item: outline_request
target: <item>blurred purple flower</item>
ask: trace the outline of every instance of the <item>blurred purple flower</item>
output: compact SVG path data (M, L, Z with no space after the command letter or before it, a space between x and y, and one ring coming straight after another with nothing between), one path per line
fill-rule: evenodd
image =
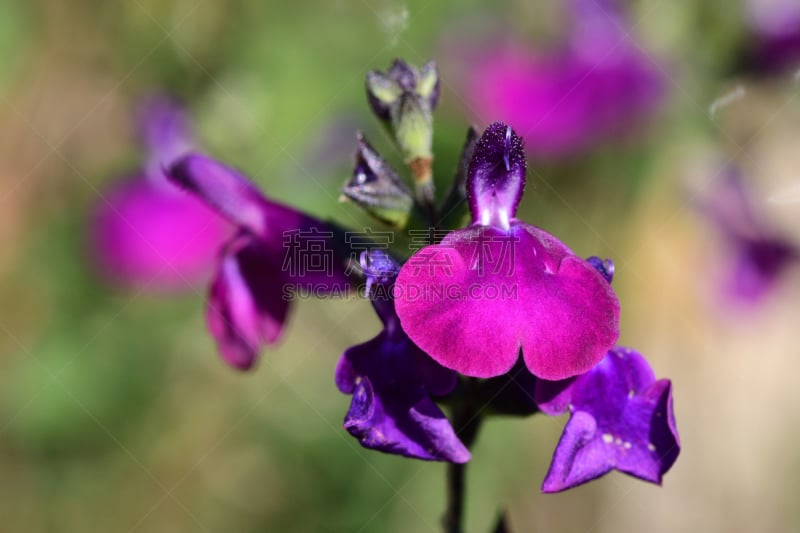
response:
M511 124L525 139L528 152L545 157L557 157L583 150L597 142L628 133L643 117L652 113L662 99L663 87L651 62L626 35L628 25L613 2L608 0L572 0L569 5L572 16L572 26L562 47L548 54L539 53L512 39L482 53L474 62L468 83L468 100L479 117L491 117Z
M800 66L800 3L795 0L746 0L746 8L747 22L754 40L754 58L757 67L769 69L795 68Z
M146 160L142 168L105 191L92 219L92 242L94 254L102 269L112 278L124 284L168 290L186 289L209 278L219 247L231 234L231 226L201 202L167 182L162 169L192 148L194 143L189 119L177 104L163 96L153 96L143 102L138 112L139 136L146 152Z
M611 350L600 363L585 374L567 380L555 382L540 380L536 383L535 396L539 409L546 414L557 415L570 411L570 417L555 451L551 465L542 486L543 492L558 492L595 479L614 469L660 485L663 474L669 470L679 455L680 443L673 411L671 381L664 379L656 381L653 372L644 357L630 349L618 347Z
M201 154L189 154L176 161L169 169L168 176L175 183L195 195L238 228L237 234L224 246L210 292L207 310L207 321L223 358L230 365L245 371L253 366L261 346L276 343L281 336L292 299L299 292L344 294L351 286L347 273L350 258L339 228L264 197L256 187L235 170Z
M714 222L721 234L727 249L726 273L723 279L722 287L725 295L734 301L747 304L757 304L767 296L792 264L796 262L800 254L796 246L770 226L757 211L752 197L746 187L741 173L735 169L729 169L713 189L712 193L700 207Z
M364 447L414 458L462 463L469 461L470 453L456 435L450 423L431 397L445 395L453 390L457 382L457 374L441 366L430 358L411 341L400 326L391 294L399 267L382 249L362 253L362 265L368 284L367 292L383 324L383 329L374 340L346 349L336 369L336 384L343 393L352 395L351 406L345 418L344 426Z
M493 123L483 134L475 147L468 170L466 188L473 223L466 228L451 232L438 244L422 248L402 266L397 281L396 308L404 330L415 343L439 363L468 376L486 378L507 374L519 358L520 348L527 367L537 377L558 380L584 373L600 361L616 341L619 333L619 303L608 282L590 263L578 257L554 236L514 217L525 183L525 157L521 139L505 124Z

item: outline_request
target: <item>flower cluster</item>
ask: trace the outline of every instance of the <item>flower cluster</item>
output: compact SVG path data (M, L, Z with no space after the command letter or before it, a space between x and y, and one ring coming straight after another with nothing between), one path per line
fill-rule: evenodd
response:
M491 414L571 413L542 488L545 492L565 490L615 469L657 484L678 456L679 446L669 380L657 380L643 356L618 345L620 304L612 288L613 262L593 257L583 260L552 234L515 217L527 177L522 139L506 123L493 123L480 135L470 128L451 191L438 206L431 176L432 112L438 100L439 76L434 62L417 69L398 59L387 73L371 72L366 79L369 102L403 153L413 179L411 188L359 132L353 175L343 188L343 196L391 227L430 235L428 242L407 259L385 246L356 246L343 229L266 198L236 170L196 152L180 158L168 169L171 180L196 196L238 228L221 253L208 304L208 324L226 362L243 370L252 367L261 346L279 340L291 304L285 289L315 291L319 285L333 292L361 283L384 327L374 338L345 350L335 372L336 387L352 397L343 427L365 447L412 458L467 463L476 420ZM463 203L469 208L470 224L448 231L449 212ZM441 407L446 405L459 414L448 419ZM427 227L414 227L414 221L425 217Z

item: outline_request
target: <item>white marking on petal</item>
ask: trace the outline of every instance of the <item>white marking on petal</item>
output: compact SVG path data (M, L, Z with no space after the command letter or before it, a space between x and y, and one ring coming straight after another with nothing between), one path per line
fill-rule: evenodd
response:
M481 225L485 226L489 226L491 221L491 213L490 209L486 208L484 208L481 212L480 218L481 222Z
M602 437L603 441L607 444L611 444L613 442L614 438L611 434L605 433L607 434L603 434Z
M499 224L502 229L506 230L510 229L510 220L508 210L506 207L500 207L498 210L498 218Z

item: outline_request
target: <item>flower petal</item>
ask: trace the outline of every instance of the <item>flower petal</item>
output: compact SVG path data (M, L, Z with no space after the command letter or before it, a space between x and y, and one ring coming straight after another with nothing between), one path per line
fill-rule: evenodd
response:
M508 232L488 227L475 226L452 232L438 245L423 248L402 266L397 282L396 305L403 329L416 344L442 365L469 376L486 378L506 374L516 362L521 347L526 365L536 377L552 380L564 379L585 372L602 359L618 337L619 304L610 286L592 266L576 256L553 236L535 227L515 221Z
M653 483L660 483L663 475L676 460L680 449L680 442L675 423L672 401L671 383L667 380L655 381L652 371L644 358L635 351L623 348L614 348L603 361L590 371L566 384L557 396L563 402L565 398L569 401L571 417L565 428L542 488L546 492L554 492L567 489L600 476L614 469ZM536 388L549 387L545 382L539 381ZM539 404L543 411L548 412L548 406Z
M614 467L603 459L601 444L597 439L597 427L595 419L589 413L577 412L569 419L555 451L550 467L542 485L542 491L547 493L558 492L595 479L610 471ZM599 456L602 460L592 460Z
M500 122L492 123L483 133L474 148L468 170L466 187L467 195L473 220L484 225L493 225L507 230L511 220L514 216L525 186L526 161L521 138L510 127Z
M196 195L233 223L270 242L282 243L283 231L307 227L311 218L293 209L269 200L246 178L236 170L206 156L195 153L181 158L171 166L168 177L180 186Z
M398 329L400 337L383 332L369 342L349 348L343 355L336 372L336 382L341 391L353 395L351 406L345 418L344 427L366 447L389 453L427 460L441 460L461 463L469 460L470 454L458 438L446 417L430 398L432 392L447 393L455 386L456 374L437 365L421 352Z
M184 289L204 281L212 272L219 248L231 232L228 224L197 199L177 191L169 191L139 176L115 185L98 205L92 221L93 249L102 268L112 277L129 284L167 289Z
M323 222L292 208L267 199L241 174L217 161L199 154L190 154L176 162L170 169L170 179L195 194L229 220L258 238L261 247L272 256L272 261L282 272L284 277L293 282L298 289L309 290L316 294L342 291L351 285L348 266L351 259L344 232L335 225Z
M207 319L210 331L216 340L223 359L232 366L244 370L252 368L261 345L274 343L279 340L289 308L289 299L285 293L282 273L275 268L274 262L259 245L258 241L245 234L240 234L228 246L223 254L218 273L211 286L207 311Z

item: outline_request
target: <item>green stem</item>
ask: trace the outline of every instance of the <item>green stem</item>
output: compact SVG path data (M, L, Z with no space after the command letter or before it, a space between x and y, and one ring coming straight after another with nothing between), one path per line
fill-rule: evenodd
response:
M468 378L465 384L465 389L462 402L454 408L453 424L459 437L464 445L469 449L474 442L480 429L483 418L481 414L476 392L478 383L474 378ZM465 477L467 464L447 463L447 508L444 518L445 533L463 533L462 524L463 520L466 485Z

